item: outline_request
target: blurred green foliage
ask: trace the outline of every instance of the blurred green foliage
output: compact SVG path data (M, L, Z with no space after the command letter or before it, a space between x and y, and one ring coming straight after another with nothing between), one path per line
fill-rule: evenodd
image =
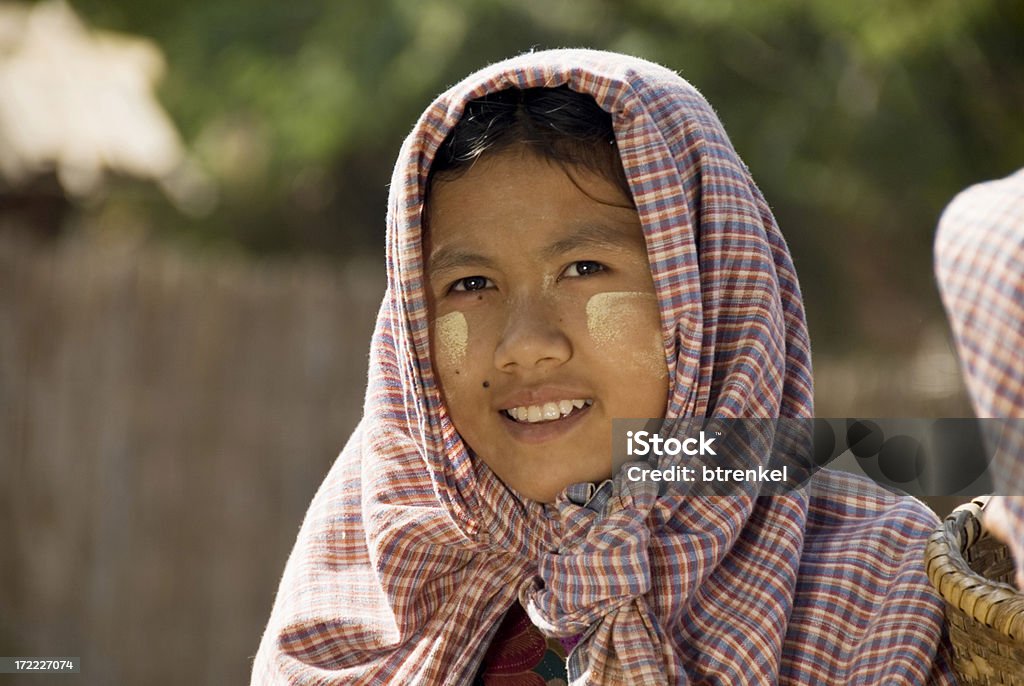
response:
M208 217L187 220L166 207L158 225L205 240L239 245L254 251L322 251L339 255L381 248L387 185L402 138L434 95L481 65L532 48L586 46L634 53L676 69L709 97L768 198L792 246L803 283L816 340L830 346L855 345L848 323L856 319L858 336L900 344L906 329L936 313L930 278L930 240L938 214L955 192L974 182L1004 175L1024 164L1024 4L1017 0L875 0L871 2L694 0L402 0L284 3L274 0L81 0L75 6L93 25L150 36L165 50L170 68L160 95L197 156L218 182L221 202Z

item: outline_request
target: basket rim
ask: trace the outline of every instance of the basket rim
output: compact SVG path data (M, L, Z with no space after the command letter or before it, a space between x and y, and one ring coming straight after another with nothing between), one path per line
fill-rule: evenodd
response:
M984 525L983 511L991 496L982 496L954 509L931 535L926 545L925 561L928 578L943 600L978 622L1024 645L1024 594L1013 586L986 578L970 569L963 557L963 552L978 540L990 537ZM952 575L956 583L947 583Z

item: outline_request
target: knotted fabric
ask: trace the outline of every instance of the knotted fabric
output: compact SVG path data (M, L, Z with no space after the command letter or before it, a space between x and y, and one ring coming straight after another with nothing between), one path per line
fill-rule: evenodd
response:
M583 635L569 656L568 671L573 684L874 684L951 683L941 644L941 609L922 571L923 543L935 522L917 501L893 497L870 484L824 471L792 495L689 497L618 477L598 508L572 495L593 485L573 485L548 506L519 498L476 459L457 433L441 398L430 357L422 236L424 191L431 160L470 100L503 89L563 86L591 95L613 118L617 146L641 222L660 309L665 358L671 379L666 418L809 417L813 411L810 354L801 298L790 254L767 205L706 100L677 74L646 61L595 51L563 50L527 54L482 70L445 92L424 113L401 149L391 185L387 242L388 283L373 339L364 417L312 503L286 569L253 671L253 684L469 683L504 613L518 598L539 630L550 636Z

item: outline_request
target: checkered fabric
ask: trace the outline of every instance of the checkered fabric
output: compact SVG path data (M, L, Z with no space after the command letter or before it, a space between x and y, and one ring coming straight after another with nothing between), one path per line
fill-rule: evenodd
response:
M804 417L812 414L812 387L808 339L797 278L786 246L766 203L705 99L677 74L646 61L595 51L567 50L527 54L482 70L445 92L424 113L401 149L391 186L387 237L388 285L373 339L364 418L315 497L293 550L254 667L252 684L465 684L471 680L504 612L518 599L538 627L549 636L583 635L567 660L572 684L952 684L942 637L942 612L922 570L923 542L937 522L916 500L892 497L868 482L823 471L804 490L778 497L661 495L622 483L599 513L579 504L565 492L551 505L518 499L466 448L446 412L430 362L420 225L424 187L432 157L470 99L508 87L563 86L589 94L613 116L617 144L641 220L661 310L665 354L672 380L668 417Z
M1024 419L1024 168L1005 178L975 185L960 193L948 206L941 217L935 243L935 270L940 290L953 332L966 385L978 417ZM1001 432L993 469L996 492L1012 496L1003 501L1014 531L1024 538L1024 421L1009 423Z

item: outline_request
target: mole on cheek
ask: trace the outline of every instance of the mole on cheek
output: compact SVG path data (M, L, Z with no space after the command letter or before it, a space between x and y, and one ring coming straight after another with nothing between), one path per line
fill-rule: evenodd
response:
M442 316L435 321L436 348L439 359L439 364L449 368L458 367L462 365L465 359L468 340L468 326L464 313L456 311Z

